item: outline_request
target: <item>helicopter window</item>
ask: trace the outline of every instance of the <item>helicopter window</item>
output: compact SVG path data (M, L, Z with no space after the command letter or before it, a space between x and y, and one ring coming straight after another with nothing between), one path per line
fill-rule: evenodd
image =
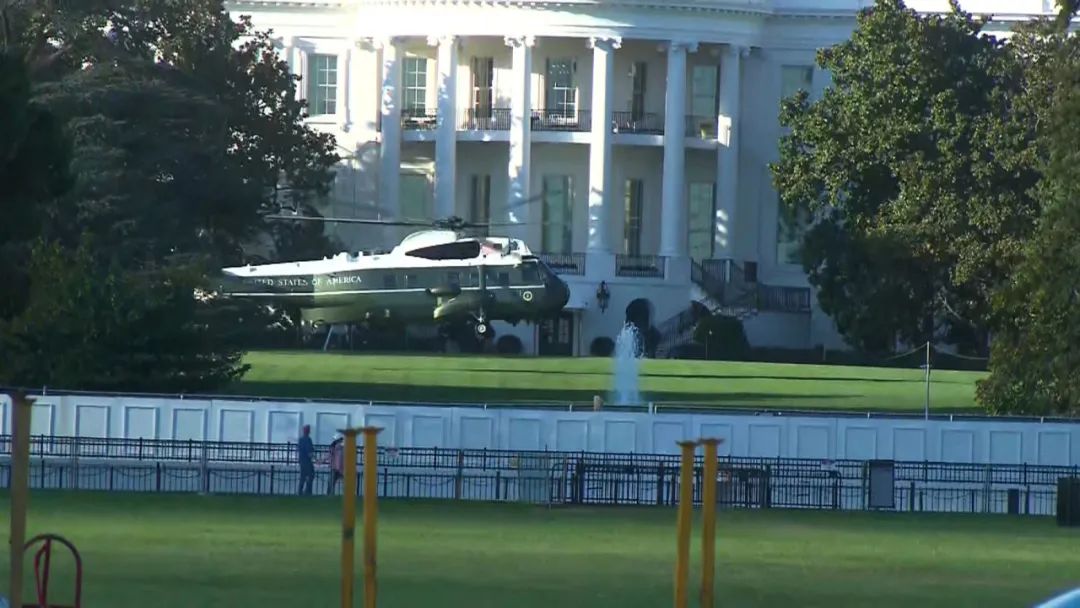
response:
M526 284L537 284L540 280L540 274L538 268L535 263L526 263L521 266L522 281Z
M474 258L478 256L480 252L480 244L476 241L463 241L422 247L408 252L406 255L428 259L461 259Z
M447 277L449 285L461 286L460 279L460 275L457 271L447 272Z
M404 274L404 284L405 288L415 288L419 287L419 283L418 276L414 274Z
M391 274L387 274L383 276L384 288L390 289L394 289L397 285L396 279L396 275Z
M510 276L509 272L500 272L498 275L499 285L504 288L509 288L511 283L510 282Z

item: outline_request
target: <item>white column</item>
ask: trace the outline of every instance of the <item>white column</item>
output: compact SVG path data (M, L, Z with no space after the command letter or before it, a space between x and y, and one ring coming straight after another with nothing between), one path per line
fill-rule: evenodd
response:
M687 73L686 53L696 51L697 43L673 41L668 45L667 77L665 106L664 156L663 167L661 234L660 256L685 257L687 253L687 216L685 186L685 156L686 100L685 94Z
M350 63L354 47L358 44L353 40L349 40L344 49L338 54L337 95L336 103L340 120L339 125L342 131L348 132L351 126L351 119L350 104L352 80L351 76Z
M509 143L507 221L511 223L525 223L528 217L530 192L531 104L532 48L535 40L531 36L505 37L505 43L512 48L513 62L511 80L511 113ZM519 233L514 236L524 236Z
M722 57L719 121L719 147L717 157L717 197L715 213L713 256L719 258L731 258L735 257L734 236L738 205L739 127L741 84L741 60L749 51L744 47L728 45Z
M591 133L589 175L588 220L588 252L610 252L609 234L609 205L613 194L611 186L612 140L612 118L614 95L612 89L614 70L614 51L622 46L619 39L590 38L589 44L593 50L593 75L592 80Z
M301 76L301 80L296 83L296 89L295 98L298 100L306 98L304 91L307 85L307 81L305 77L303 62L303 51L300 47L300 40L296 37L289 37L286 42L285 49L290 70L293 75Z
M437 60L438 80L438 108L435 153L435 217L441 219L455 215L456 190L455 186L456 168L456 136L457 114L456 107L457 87L456 80L458 57L458 46L456 38L452 36L429 37L428 44L438 46Z
M391 215L393 219L400 219L399 193L401 154L401 94L402 72L401 52L398 41L394 39L375 40L376 47L381 49L381 62L382 88L380 113L381 117L381 136L379 182L379 195L380 213ZM396 234L397 230L390 233Z

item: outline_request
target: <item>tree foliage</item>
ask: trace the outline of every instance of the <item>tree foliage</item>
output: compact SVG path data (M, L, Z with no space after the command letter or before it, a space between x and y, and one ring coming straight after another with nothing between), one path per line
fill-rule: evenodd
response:
M257 310L248 309L247 318L236 303L192 298L195 289L206 286L202 275L191 266L169 268L146 275L122 267L116 259L99 259L92 237L84 237L74 250L42 241L34 248L29 269L32 275L48 279L32 282L28 304L22 314L6 323L0 332L0 345L5 353L15 353L0 370L0 382L26 386L157 392L181 392L215 388L231 382L245 372L240 344L247 327L246 318L259 322Z
M1037 194L1045 209L1036 231L1010 281L995 296L996 329L992 348L989 378L978 384L978 400L993 413L1060 414L1080 415L1080 295L1080 149L1076 148L1080 137L1080 39L1064 32L1059 18L1057 25L1047 22L1032 28L1026 48L1041 47L1038 57L1038 93L1044 94L1039 144L1046 156ZM1074 6L1062 14L1075 15Z
M781 138L779 161L771 166L776 186L789 215L804 214L814 219L803 238L801 257L810 282L817 288L821 308L835 318L842 334L856 347L870 351L889 349L896 338L917 343L961 326L976 334L986 329L990 318L990 293L1006 278L1039 212L1030 192L1038 177L1033 146L1034 124L1017 100L1024 87L1023 64L999 41L982 33L982 23L961 11L954 1L948 14L924 16L906 8L901 0L878 0L874 7L861 12L850 40L818 52L817 64L831 73L833 85L813 104L804 91L783 103L780 121L790 131Z
M5 295L0 300L0 320L8 318L25 306L25 293L29 286L30 275L25 271L29 261L31 239L42 230L45 219L39 202L60 195L70 187L71 180L68 168L70 153L68 142L55 116L47 109L32 101L29 72L20 56L0 50L0 213L5 218L0 224L0 283Z
M7 311L2 338L7 352L21 361L15 372L0 371L11 382L79 387L199 389L222 385L244 371L238 357L242 332L269 319L260 310L196 299L194 288L209 285L218 268L256 258L326 255L333 245L318 232L269 224L262 215L285 208L310 208L329 191L337 158L333 136L307 127L305 103L296 97L297 79L279 56L271 32L256 31L247 18L232 19L221 0L90 0L77 4L24 0L0 8L0 33L4 47L21 56L28 67L32 102L48 110L71 141L69 188L35 196L30 214L7 227L11 234L44 236L33 261L45 274L26 273L28 299ZM82 344L71 350L101 363L54 360L62 343ZM78 259L78 270L49 276L65 255ZM0 231L0 247L15 245Z

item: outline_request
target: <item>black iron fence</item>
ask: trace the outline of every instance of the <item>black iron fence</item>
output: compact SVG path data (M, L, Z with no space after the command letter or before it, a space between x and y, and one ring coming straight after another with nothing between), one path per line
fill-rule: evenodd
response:
M952 463L721 457L717 481L719 504L732 508L799 508L845 510L884 510L1055 515L1058 479L1080 476L1080 467ZM539 504L672 505L678 500L679 455L428 448L397 448L381 446L378 451L378 486L380 497L530 502ZM31 484L33 488L158 492L193 492L239 494L296 494L299 481L295 445L284 443L205 442L190 440L108 439L37 436L31 440ZM316 446L315 493L340 492L341 482L331 489L326 446ZM11 436L0 436L0 488L10 486ZM695 457L693 500L699 503L702 486L702 456ZM358 451L358 465L363 466L363 452Z

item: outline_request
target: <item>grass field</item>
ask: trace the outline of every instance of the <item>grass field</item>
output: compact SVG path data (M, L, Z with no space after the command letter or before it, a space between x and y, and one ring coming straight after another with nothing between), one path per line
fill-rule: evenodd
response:
M1052 519L819 512L720 512L718 527L718 600L720 606L759 607L1015 607L1026 606L1080 582L1080 530L1057 528ZM51 530L69 537L82 551L85 563L84 606L186 608L336 606L339 586L340 499L307 499L35 493L31 500L30 534ZM654 608L671 605L675 510L622 508L550 510L522 505L383 501L379 508L379 608L550 608ZM694 522L691 598L696 598L700 525ZM7 496L2 496L0 515L7 521ZM55 589L71 579L57 576ZM0 572L8 572L5 550Z
M233 392L246 395L400 401L451 402L572 401L590 403L594 394L605 394L612 389L612 358L524 358L461 356L359 355L306 352L253 352L245 359L253 367ZM646 401L763 408L922 411L925 398L925 379L923 370L835 366L679 360L644 360L641 367L641 390ZM985 374L976 372L936 371L932 374L931 409L940 413L978 412L974 399L975 381Z

